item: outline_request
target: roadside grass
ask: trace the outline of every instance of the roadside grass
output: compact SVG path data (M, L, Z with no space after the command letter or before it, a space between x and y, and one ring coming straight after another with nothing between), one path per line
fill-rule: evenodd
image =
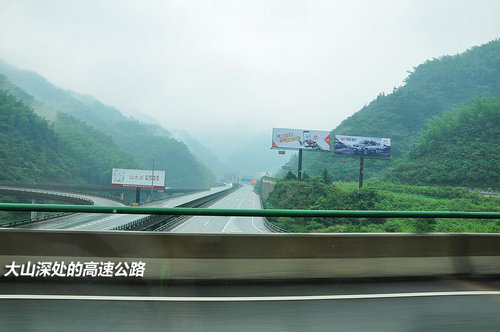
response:
M267 208L292 209L355 210L406 211L475 211L479 212L500 211L500 198L483 196L466 188L430 186L419 186L405 185L377 180L366 181L365 186L360 190L356 182L339 182L328 184L317 182L304 182L280 180L267 200L271 203ZM399 232L412 233L435 232L453 232L496 233L500 232L500 220L473 219L419 218L297 218L282 217L268 219L278 226L291 232L316 232L323 233L338 232L342 233L363 232Z

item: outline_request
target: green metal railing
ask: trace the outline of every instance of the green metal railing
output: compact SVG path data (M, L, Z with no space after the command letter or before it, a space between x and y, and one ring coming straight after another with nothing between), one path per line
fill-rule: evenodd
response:
M167 215L220 216L272 217L329 217L380 218L452 218L475 219L500 219L500 212L469 212L447 211L365 211L343 210L292 210L274 209L260 210L238 209L219 209L197 208L169 208L147 207L125 207L69 205L59 204L30 204L8 203L0 203L0 211L29 211L52 212L104 213L135 214Z

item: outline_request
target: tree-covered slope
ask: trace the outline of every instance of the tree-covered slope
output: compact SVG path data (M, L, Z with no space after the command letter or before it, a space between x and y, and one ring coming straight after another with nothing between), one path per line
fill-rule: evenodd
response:
M67 156L70 156L77 164L77 171L85 182L102 185L110 185L111 179L112 168L140 168L144 167L133 158L132 155L120 149L116 142L109 136L102 133L91 126L67 114L62 113L58 113L56 120L52 123L52 127L58 136L61 143L60 152Z
M427 121L436 116L440 116L444 111L449 110L464 104L472 104L477 97L500 97L500 40L494 40L484 45L473 48L461 54L450 56L446 56L427 61L414 69L407 78L404 85L396 89L389 95L380 94L376 99L356 113L342 122L339 126L332 131L332 135L345 135L383 137L389 137L392 141L392 161L380 160L365 160L365 177L387 173L390 169L392 162L406 155L418 140L419 132L424 129ZM319 175L326 167L336 180L355 180L358 175L359 161L355 158L337 158L327 153L309 153L304 155L304 168L310 175ZM295 168L296 160L292 160L290 166Z
M167 185L173 187L194 187L198 188L210 186L214 183L215 179L213 172L191 154L185 144L171 137L170 133L159 125L145 123L126 117L118 109L106 105L92 97L79 94L68 90L64 90L55 86L39 75L33 72L18 69L0 61L0 74L3 74L16 85L34 97L38 103L30 104L37 113L52 120L56 118L55 113L66 113L108 135L117 143L119 147L131 154L136 161L148 168L152 167L152 157L157 158L155 168L167 171ZM47 116L47 109L53 110L51 114Z
M121 130L115 132L114 139L121 146L149 169L152 168L153 156L155 160L155 170L166 170L167 186L178 188L207 188L215 183L215 177L211 170L194 157L185 144L171 137L159 134L154 135L147 131L136 121L124 121L116 124Z
M83 180L75 172L78 166L74 159L62 153L61 148L61 142L55 133L49 126L47 121L34 114L30 108L16 98L0 90L0 180L9 181L32 182L67 182L71 179L78 183Z
M56 120L51 124L33 112L24 102L0 89L0 180L6 181L48 183L85 184L110 185L112 167L141 167L129 154L119 148L111 138L88 125L66 114L59 114ZM29 101L31 97L20 90L16 93Z
M38 100L24 91L14 84L4 75L0 74L0 89L17 98L33 110L44 119L51 121L55 119L57 115L57 111Z
M399 161L398 161L389 178L412 184L440 184L482 188L492 187L500 189L500 155L499 151L500 137L500 100L486 100L479 100L472 106L468 107L464 106L451 112L445 112L442 117L432 119L428 124L427 130L423 132L420 142L410 151L408 155Z

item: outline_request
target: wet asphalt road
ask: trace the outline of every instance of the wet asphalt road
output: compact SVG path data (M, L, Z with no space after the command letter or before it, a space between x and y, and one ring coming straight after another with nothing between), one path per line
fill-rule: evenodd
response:
M189 219L171 230L171 232L180 233L231 233L235 234L240 233L249 234L270 233L271 231L265 226L263 217L235 217L213 216L196 216ZM233 209L261 209L260 201L258 195L254 192L252 186L244 185L243 187L226 196L208 208Z
M462 292L484 290L500 290L500 281L434 280L430 281L359 282L355 283L344 282L248 284L136 284L45 282L10 282L1 284L1 294L49 294L96 295L95 299L55 299L45 300L29 298L23 299L0 299L0 331L266 331L500 331L500 295L440 295L435 292ZM286 296L325 295L363 295L356 299L298 300L286 300L278 296ZM404 294L408 295L385 298L362 298L375 294ZM236 299L227 301L214 300L206 302L203 298L214 296ZM260 301L254 297L277 296L276 300ZM174 297L182 297L190 301L170 300ZM412 295L426 292L430 296L422 297Z

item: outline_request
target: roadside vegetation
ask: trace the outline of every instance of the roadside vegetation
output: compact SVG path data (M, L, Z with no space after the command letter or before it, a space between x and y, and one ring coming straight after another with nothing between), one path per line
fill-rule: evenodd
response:
M271 209L338 210L448 211L500 211L500 197L487 197L464 188L444 186L420 186L399 184L378 180L372 180L366 181L363 189L358 189L358 182L347 182L325 183L323 176L301 181L286 179L279 180L267 200L265 206ZM267 218L276 225L290 232L442 232L482 232L489 233L500 232L500 220L439 219L373 218L299 218L279 217L281 218Z

